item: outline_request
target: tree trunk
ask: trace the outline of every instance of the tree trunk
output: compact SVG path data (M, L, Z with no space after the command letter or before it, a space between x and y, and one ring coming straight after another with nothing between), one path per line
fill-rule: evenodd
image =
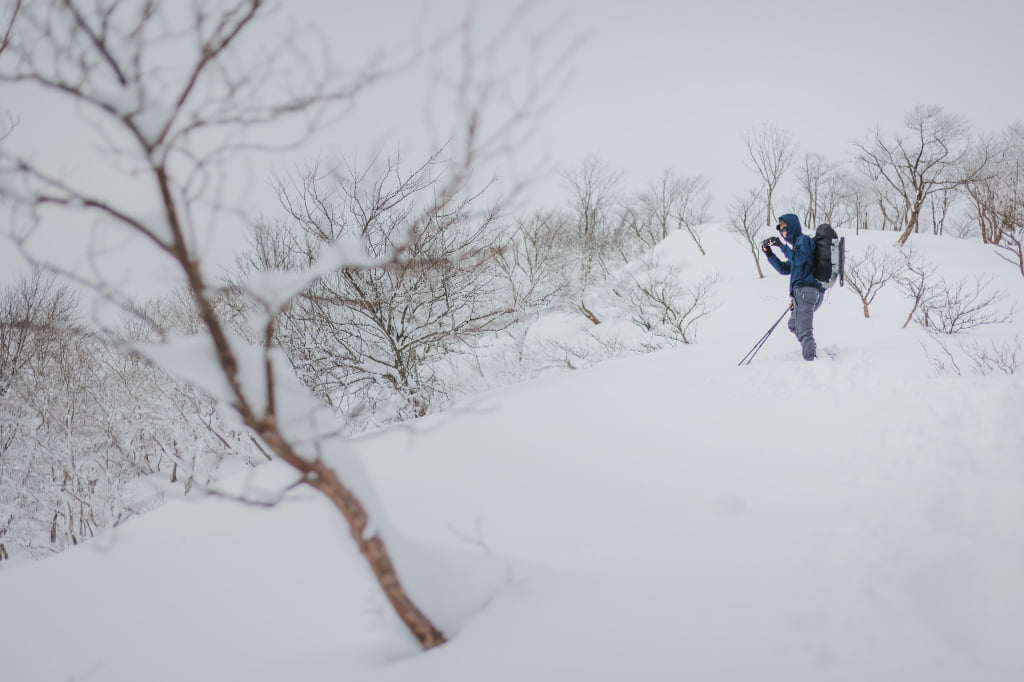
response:
M586 307L585 303L581 300L579 306L580 310L588 320L590 320L594 325L598 325L602 322L593 312Z
M381 537L377 535L367 538L365 533L368 521L365 510L359 500L341 482L333 470L321 462L314 462L312 469L315 477L311 485L327 496L348 521L352 537L370 566L378 582L396 613L425 650L444 644L446 640L444 636L429 619L413 602L401 584L397 572Z
M913 208L907 226L898 239L898 243L901 247L909 238L910 234L916 231L918 226L922 205L921 203L917 203Z
M368 516L362 503L340 480L334 470L321 461L306 461L294 452L275 427L264 424L257 429L264 441L283 460L303 474L306 483L326 496L342 514L348 523L351 535L370 567L377 581L396 613L422 647L426 650L446 643L445 637L419 608L413 602L401 584L397 572L381 537L377 534L367 537Z
M915 300L914 306L913 306L904 323L901 328L906 328L912 320L913 316L916 311L918 307L918 301Z
M863 309L864 317L866 318L870 318L869 309L869 305L867 302L863 302Z
M234 406L244 421L276 455L303 475L305 483L325 494L346 519L352 536L396 613L425 650L445 643L445 637L414 604L402 586L382 540L377 534L367 538L365 533L368 521L365 509L357 497L343 485L333 470L319 460L311 462L297 454L283 436L277 426L273 386L268 386L269 403L264 418L257 415L241 386L237 359L229 341L226 329L207 294L208 290L198 263L191 258L170 188L166 168L157 168L168 221L174 232L176 257L185 274L198 313L216 350L220 367L237 401ZM268 376L274 376L270 362L266 359ZM266 329L268 345L272 335L272 326Z

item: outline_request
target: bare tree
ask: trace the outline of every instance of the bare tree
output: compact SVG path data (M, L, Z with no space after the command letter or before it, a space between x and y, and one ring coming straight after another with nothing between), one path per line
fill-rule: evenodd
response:
M972 153L986 155L992 158L993 172L973 179L964 185L963 191L969 202L983 242L999 245L1005 230L1003 206L1006 198L1007 180L1013 185L1015 175L1013 166L1015 166L1013 145L1003 146L1008 137L1012 143L1012 126L1009 134L1000 138L993 136L986 137L979 140Z
M917 253L913 246L908 246L901 251L902 265L895 277L896 284L911 300L913 304L904 323L903 328L907 327L916 314L929 310L936 302L940 293L939 283L935 279L936 267Z
M605 161L594 155L589 155L578 168L564 173L563 177L571 192L571 206L576 219L577 230L580 236L593 238L606 229L612 220L615 208L619 199L618 190L624 173L616 171Z
M523 314L548 308L568 299L571 289L570 272L571 217L561 212L540 211L516 220L510 231L506 234L494 260L497 276L505 283L506 295L511 307Z
M264 273L305 273L339 242L352 240L373 259L389 258L398 248L412 266L343 268L321 276L280 311L274 324L275 341L284 349L299 377L321 398L350 416L350 427L372 418L372 426L426 415L447 392L431 368L446 353L465 349L472 339L510 325L517 312L496 287L492 262L498 251L497 214L489 210L476 211L474 204L483 201L478 192L461 187L448 206L413 231L409 227L422 213L422 207L445 183L443 158L440 151L412 169L405 168L398 153L360 168L346 162L328 170L315 162L292 177L278 181L278 191L287 219L259 223L253 235L253 249L239 257L240 269L233 286L243 321L263 304L247 296L248 282Z
M675 231L685 230L694 241L702 255L706 255L699 227L709 220L709 209L712 197L708 189L711 180L703 176L685 176L666 169L637 197L633 232L645 246L653 246L666 238Z
M450 172L418 216L407 221L406 238L384 257L354 254L350 242L338 243L302 274L291 273L250 283L249 296L261 302L263 313L250 321L256 338L248 341L232 331L202 254L205 240L219 220L245 208L221 205L225 165L271 138L270 126L289 124L307 134L355 104L360 92L408 61L373 58L364 69L343 73L310 57L309 43L286 36L276 45L258 37L255 27L268 11L265 0L221 0L184 6L168 2L41 0L23 5L0 61L0 85L34 85L64 97L72 111L87 113L109 149L94 161L110 161L113 171L160 197L158 210L140 217L124 200L123 186L105 193L31 160L0 155L0 172L14 176L20 190L0 192L43 216L46 208L88 213L143 239L178 267L203 331L191 339L136 347L151 360L199 385L232 410L269 452L296 471L299 482L321 492L346 520L353 541L400 619L425 649L444 643L445 636L411 598L393 561L388 543L400 543L332 409L299 384L275 340L277 315L321 277L340 268L415 266L406 250L423 226L448 214L476 165L521 141L554 84L551 71L531 71L528 80L500 84L477 73L480 52L497 50L502 40L477 46L471 21L456 34L463 60L454 84L462 126L449 148ZM491 126L483 125L496 97L505 103L503 118ZM208 371L198 372L174 359L182 353L207 363ZM104 289L109 297L125 303L128 294L107 280Z
M993 193L992 211L997 217L996 222L1000 239L994 241L999 250L998 256L1015 265L1024 277L1024 123L1018 123L1010 126L1003 135L1003 150L996 167L996 173L1000 181Z
M1024 124L1017 123L1011 126L999 136L985 139L978 146L977 154L991 158L991 172L976 178L965 186L966 193L970 201L974 218L980 228L982 241L993 245L997 248L997 255L1016 266L1024 277Z
M930 198L942 192L957 189L980 175L985 168L988 159L976 158L973 167L965 166L970 141L968 124L962 119L944 111L940 106L918 106L907 113L904 121L907 132L886 138L878 128L870 141L856 143L858 161L865 172L893 190L900 201L900 218L903 223L899 243L904 244L912 233L918 231L922 210Z
M871 189L867 182L855 176L846 175L845 180L847 189L845 194L855 227L855 233L868 229L870 212L873 201Z
M1024 217L1019 213L1012 216L1006 216L1003 220L1004 229L1002 233L1002 237L996 246L998 250L997 255L1001 258L1015 265L1020 273L1024 277Z
M807 154L799 171L799 181L806 203L804 214L808 225L816 225L823 222L828 223L837 229L856 219L857 211L851 199L855 198L855 192L849 177L840 164L828 161L825 157L817 154Z
M847 256L845 267L845 277L846 283L861 299L865 318L870 318L869 307L879 292L886 284L894 279L900 267L900 261L895 254L884 251L873 245L869 245L860 256Z
M822 156L818 154L806 154L802 165L799 170L799 181L806 203L804 214L808 225L818 224L824 184L827 177L833 172L835 165L829 162Z
M605 161L595 156L588 156L580 167L563 175L571 193L571 204L576 227L576 252L578 264L575 269L577 289L575 308L595 325L602 321L586 303L584 296L586 289L599 277L607 274L606 259L616 252L618 245L615 233L620 224L616 219L616 211L620 204L619 185L623 176L622 172L612 169Z
M748 247L754 260L757 273L759 278L763 278L764 274L760 264L761 250L760 252L761 232L760 218L762 207L762 199L759 190L752 189L733 199L729 209L729 220L727 229Z
M909 220L908 209L900 194L885 182L881 177L877 176L870 178L873 186L873 206L876 210L880 219L879 229L883 231L893 230L898 231L902 230Z
M960 192L951 189L947 189L935 193L928 199L927 206L931 222L932 234L936 235L940 235L944 234L946 221L950 214L951 209Z
M745 137L745 141L750 168L759 174L765 185L766 200L764 207L766 214L766 226L774 225L773 205L774 196L779 183L795 157L798 147L789 132L781 129L776 124L766 125L748 130Z

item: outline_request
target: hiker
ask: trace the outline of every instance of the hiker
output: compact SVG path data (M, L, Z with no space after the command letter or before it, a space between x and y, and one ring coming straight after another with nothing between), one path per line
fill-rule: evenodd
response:
M802 233L799 218L793 214L779 215L777 229L782 238L774 237L762 242L762 249L773 268L781 274L790 276L791 313L787 326L799 340L804 361L813 361L816 356L816 345L813 333L813 315L823 301L825 288L819 283L812 272L815 244L812 238ZM787 260L781 262L772 250L772 246L778 247Z

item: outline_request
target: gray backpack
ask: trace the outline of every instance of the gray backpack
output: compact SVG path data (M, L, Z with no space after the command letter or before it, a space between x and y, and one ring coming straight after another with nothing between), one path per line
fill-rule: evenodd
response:
M823 223L818 226L813 237L815 248L812 266L812 272L815 278L827 289L834 285L837 280L840 286L844 286L845 244L845 238L839 236L829 223Z

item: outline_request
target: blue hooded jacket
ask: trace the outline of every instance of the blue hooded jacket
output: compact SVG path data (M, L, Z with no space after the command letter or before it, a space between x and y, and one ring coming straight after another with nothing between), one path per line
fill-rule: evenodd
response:
M815 278L812 270L815 247L813 239L809 236L802 233L799 218L793 214L785 214L778 217L779 222L785 222L787 226L785 241L779 247L787 261L780 261L772 252L768 252L767 259L776 271L783 275L790 275L790 295L798 286L813 286L824 293L825 289Z

